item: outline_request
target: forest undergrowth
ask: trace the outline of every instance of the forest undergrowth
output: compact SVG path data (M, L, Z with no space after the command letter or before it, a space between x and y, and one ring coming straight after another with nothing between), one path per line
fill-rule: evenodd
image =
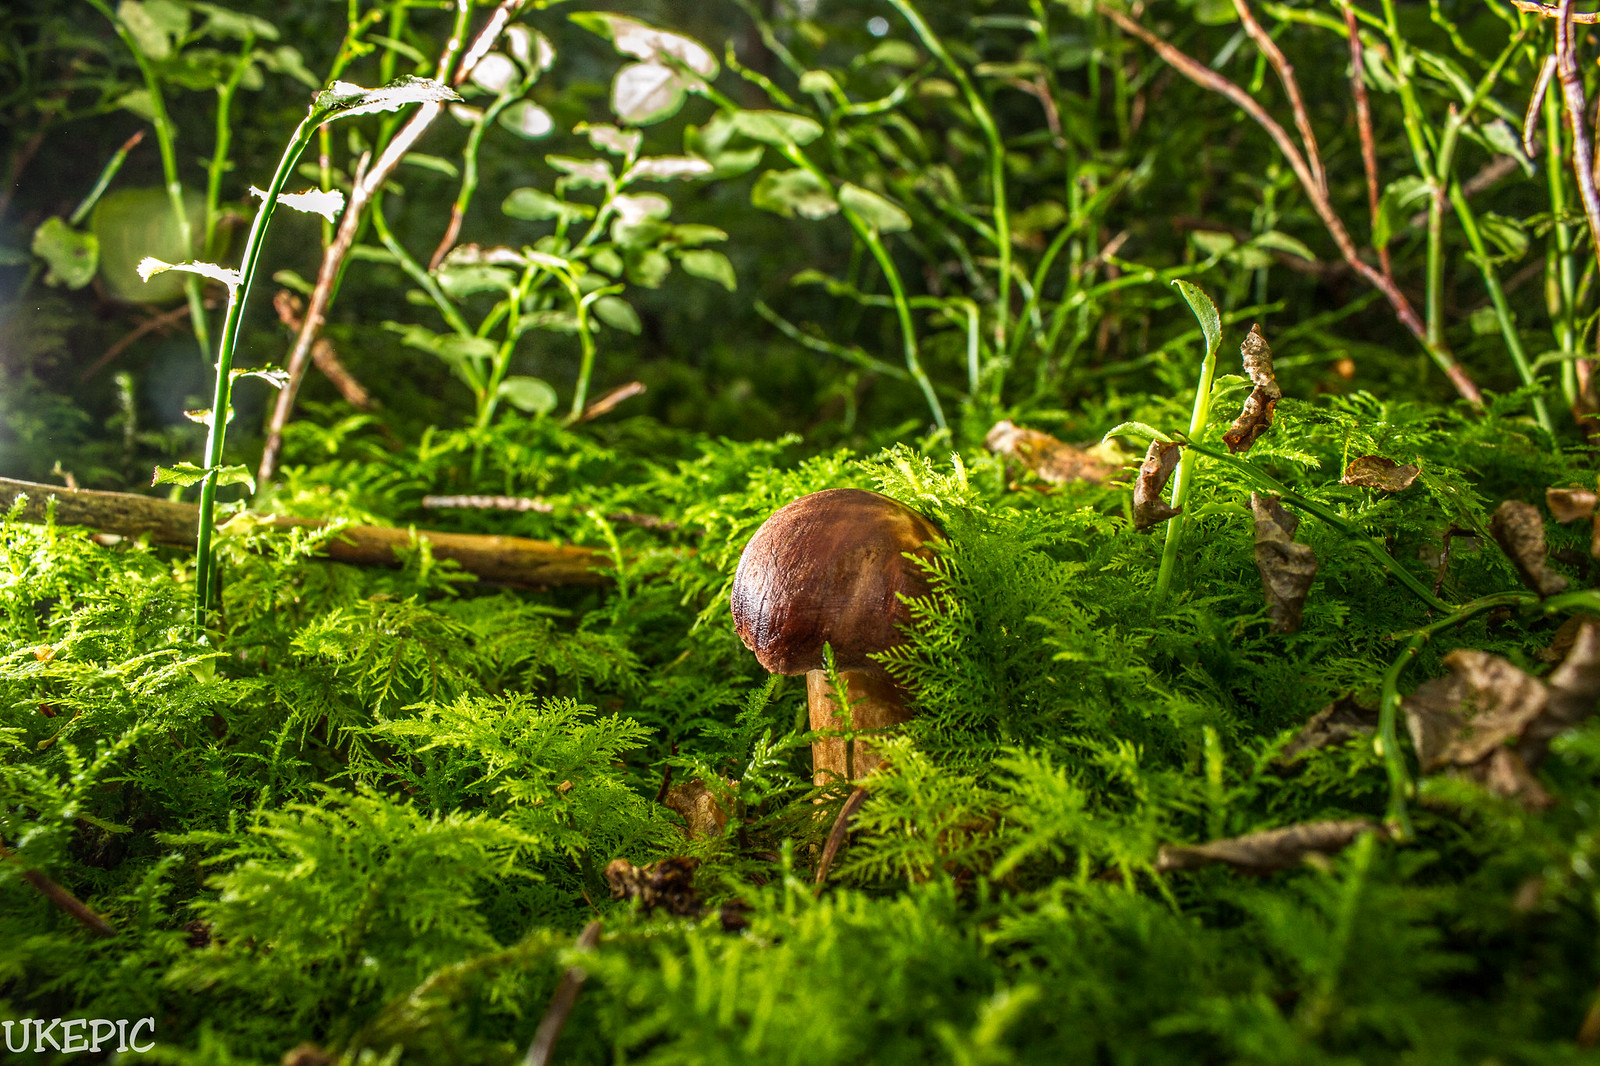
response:
M1561 1065L1600 1055L1600 500L1597 491L1595 17L1556 2L759 3L708 6L542 2L223 6L186 0L58 0L0 18L0 108L16 128L0 222L0 897L0 1017L9 1063L144 1062L215 1066L565 1063ZM734 630L729 589L744 546L772 513L809 492L869 488L918 511L941 530L901 643L876 657L916 712L907 726L870 739L886 765L858 781L815 781L805 678L767 675ZM582 582L490 581L438 548L444 534L533 538L587 550ZM201 500L189 540L55 521L80 486ZM62 1045L100 1019L148 1020L141 1053ZM387 567L328 557L374 529L407 531Z

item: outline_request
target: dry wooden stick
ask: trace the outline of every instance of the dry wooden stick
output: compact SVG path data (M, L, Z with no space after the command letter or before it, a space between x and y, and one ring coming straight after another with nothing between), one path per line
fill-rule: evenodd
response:
M1318 183L1316 175L1286 130L1244 89L1160 38L1133 18L1102 0L1095 9L1154 50L1160 57L1194 83L1227 98L1265 130L1285 156L1341 254L1352 269L1386 297L1400 322L1414 335L1449 378L1461 396L1475 405L1482 406L1482 393L1446 347L1428 343L1426 326L1397 284L1359 256L1357 248L1323 188Z
M523 1061L525 1066L549 1066L557 1041L587 979L587 971L575 964L564 973ZM597 946L602 930L601 921L595 920L587 924L577 940L576 945L580 951L589 952Z
M399 566L398 552L427 540L437 559L449 559L486 581L525 587L606 584L609 580L601 570L611 565L610 556L590 549L527 538L353 525L341 526L319 551L334 561L366 566ZM198 506L138 494L79 490L0 478L0 512L10 508L21 495L27 497L19 517L25 522L44 522L52 498L57 524L82 526L130 537L148 536L153 544L191 549L195 546ZM328 522L282 515L250 515L248 521L273 529L321 529Z
M1291 64L1273 39L1258 22L1246 0L1234 0L1234 5L1245 31L1273 68L1285 90L1306 154L1306 160L1319 187L1326 196L1327 189L1326 175L1321 161L1318 143Z
M321 330L342 265L355 241L363 211L410 149L443 110L443 103L429 102L421 104L364 177L354 185L334 239L325 250L306 316L287 362L288 380L278 394L258 472L258 484L268 482L275 470L282 447L282 433L292 411L299 386L312 353L312 347ZM470 74L472 67L486 54L525 0L504 0L466 53L466 60L454 77L457 83ZM438 69L441 79L451 77L451 66L461 49L461 41L453 34L442 53Z
M1372 232L1376 235L1381 211L1380 180L1369 100L1364 81L1364 52L1356 16L1352 6L1346 2L1344 9L1351 61L1351 91L1356 110L1358 130L1367 185ZM1387 241L1380 246L1374 241L1381 271L1388 278L1393 279L1392 265Z
M826 883L832 864L843 844L855 815L868 797L868 790L863 786L856 786L842 807L833 826L821 856L815 877L815 882L819 887Z
M1556 65L1573 139L1573 165L1594 247L1600 249L1600 194L1597 190L1594 172L1594 148L1586 122L1588 107L1571 28L1574 17L1571 10L1573 0L1561 0L1557 16L1555 51Z
M0 859L12 861L23 867L22 876L57 907L98 936L109 939L117 934L108 921L90 908L70 892L38 870L27 867L20 858L0 844Z
M1554 6L1540 2L1540 0L1511 0L1513 6L1520 11L1539 15L1545 18L1555 19L1561 17L1560 6ZM1576 24L1593 24L1600 23L1600 13L1572 13L1570 17L1570 22Z
M335 386L345 400L359 410L370 410L374 405L370 395L364 387L341 362L327 337L320 337L313 343L311 354L314 364ZM274 296L274 308L281 322L291 330L298 332L303 326L303 304L294 293L281 288Z

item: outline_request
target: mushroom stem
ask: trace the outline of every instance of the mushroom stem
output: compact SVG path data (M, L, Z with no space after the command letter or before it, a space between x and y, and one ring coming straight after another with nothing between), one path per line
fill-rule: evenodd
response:
M837 675L844 683L851 706L847 713L840 708L826 670L814 669L807 672L807 692L810 726L813 731L846 731L883 730L903 724L913 716L906 707L904 690L891 679L876 673L857 670L840 670ZM814 784L819 785L857 780L878 769L883 758L866 738L846 742L843 737L829 736L813 742Z

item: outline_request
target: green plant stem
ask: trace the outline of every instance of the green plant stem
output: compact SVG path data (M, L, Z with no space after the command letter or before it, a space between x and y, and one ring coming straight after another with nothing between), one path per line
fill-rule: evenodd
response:
M1397 561L1370 536L1334 511L1291 490L1254 465L1231 454L1194 443L1192 436L1184 443L1187 449L1228 465L1245 480L1310 514L1336 529L1365 551L1387 572L1411 591L1431 609L1445 613L1458 610L1441 599Z
M1004 145L992 114L965 71L950 55L943 43L927 24L910 0L890 0L891 5L905 17L924 44L950 73L958 85L984 136L987 143L992 205L994 216L994 238L998 259L998 269L995 338L994 351L1006 352L1009 315L1009 299L1012 269L1012 247L1005 181L1005 156Z
M1191 448L1185 448L1172 481L1171 507L1181 512L1168 520L1165 540L1155 588L1157 597L1164 597L1169 590L1176 563L1181 550L1186 514L1181 511L1190 493L1195 475L1196 451ZM1213 383L1219 353L1208 345L1208 351L1202 363L1189 429L1189 439L1194 439L1204 431L1209 419Z
M297 128L280 161L250 228L242 257L239 285L230 293L218 342L215 387L204 460L206 474L202 480L196 550L196 603L195 624L197 631L204 631L211 603L214 565L211 551L218 475L222 460L231 394L233 356L243 309L248 299L268 225L283 187L319 122L319 116L308 115Z
M1538 383L1520 339L1513 316L1472 210L1457 181L1452 179L1449 188L1450 199L1483 277L1505 342L1519 376L1525 386L1534 386ZM1542 395L1532 396L1532 405L1537 422L1551 438L1552 445L1557 446L1554 427Z
M948 428L943 410L932 384L920 362L914 322L901 278L877 231L862 220L846 207L844 213L857 235L868 247L888 281L902 334L903 350L907 371L923 392L938 428L942 431Z
M1564 221L1567 208L1567 192L1564 174L1563 127L1560 104L1555 85L1547 87L1543 104L1546 145L1546 171L1553 219L1555 291L1560 305L1551 315L1557 324L1557 339L1562 356L1561 381L1564 399L1570 409L1578 399L1577 369L1575 359L1577 352L1576 306L1574 272L1574 242L1571 227Z
M194 235L183 200L183 192L178 172L175 149L176 131L166 110L160 83L154 69L123 22L103 0L87 0L90 4L108 20L133 57L139 69L151 102L151 121L156 134L163 173L164 184L185 256L195 254ZM193 329L203 358L210 352L209 329L205 316L200 279L192 274L184 278L184 287Z
M67 220L70 226L76 227L84 221L99 201L123 165L128 154L143 139L143 131L139 130L116 150L104 166L92 188L79 203Z

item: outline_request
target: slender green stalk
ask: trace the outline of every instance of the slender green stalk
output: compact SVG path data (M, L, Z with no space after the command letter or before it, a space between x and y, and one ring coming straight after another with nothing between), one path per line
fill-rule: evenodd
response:
M1012 270L1012 246L1006 194L1004 145L992 114L965 71L950 55L943 43L927 24L910 0L890 0L891 5L905 17L924 44L950 73L958 85L985 138L988 149L992 205L994 216L994 237L998 259L995 351L1002 352L1007 349L1010 286Z
M844 213L858 236L868 247L888 281L902 334L903 350L907 370L922 391L933 415L937 426L942 431L948 428L945 416L932 384L920 362L914 322L901 277L877 231L863 222L852 210L845 209Z
M196 555L196 629L204 631L211 603L214 562L211 551L218 473L221 465L231 394L233 356L243 309L249 296L267 227L282 189L322 116L311 114L301 121L281 159L250 229L242 257L240 283L230 293L218 344L215 387L204 460L207 472L202 481Z
M1553 220L1554 289L1560 306L1551 314L1557 325L1557 339L1562 356L1561 377L1563 395L1569 408L1576 403L1578 396L1577 368L1575 361L1577 350L1576 302L1574 271L1574 241L1571 227L1564 221L1567 208L1567 194L1563 148L1563 125L1559 95L1550 85L1543 101L1546 147L1546 171Z
M1458 181L1452 180L1449 189L1450 198L1483 277L1504 339L1518 374L1524 385L1532 386L1538 383L1523 346L1496 270L1493 265L1475 217ZM1532 404L1537 423L1550 435L1553 445L1560 447L1555 438L1555 431L1542 395L1533 395Z
M176 160L175 145L176 131L167 112L159 79L149 61L123 22L103 0L87 1L109 21L132 55L144 81L150 100L152 125L156 134L165 187L185 256L195 254L194 237L183 199L183 193ZM183 282L193 329L203 357L209 350L209 329L206 321L199 277L188 275Z
M80 202L68 218L69 225L76 227L84 221L99 201L123 165L129 152L142 140L143 133L142 129L127 140L110 158L102 169L93 187Z
M1176 562L1181 550L1186 514L1181 512L1190 492L1195 474L1196 452L1193 448L1185 448L1172 481L1171 507L1181 511L1168 521L1164 546L1156 583L1156 596L1163 597L1168 592ZM1199 436L1205 428L1209 419L1213 383L1218 359L1218 351L1208 344L1208 352L1202 363L1188 434L1191 440Z

